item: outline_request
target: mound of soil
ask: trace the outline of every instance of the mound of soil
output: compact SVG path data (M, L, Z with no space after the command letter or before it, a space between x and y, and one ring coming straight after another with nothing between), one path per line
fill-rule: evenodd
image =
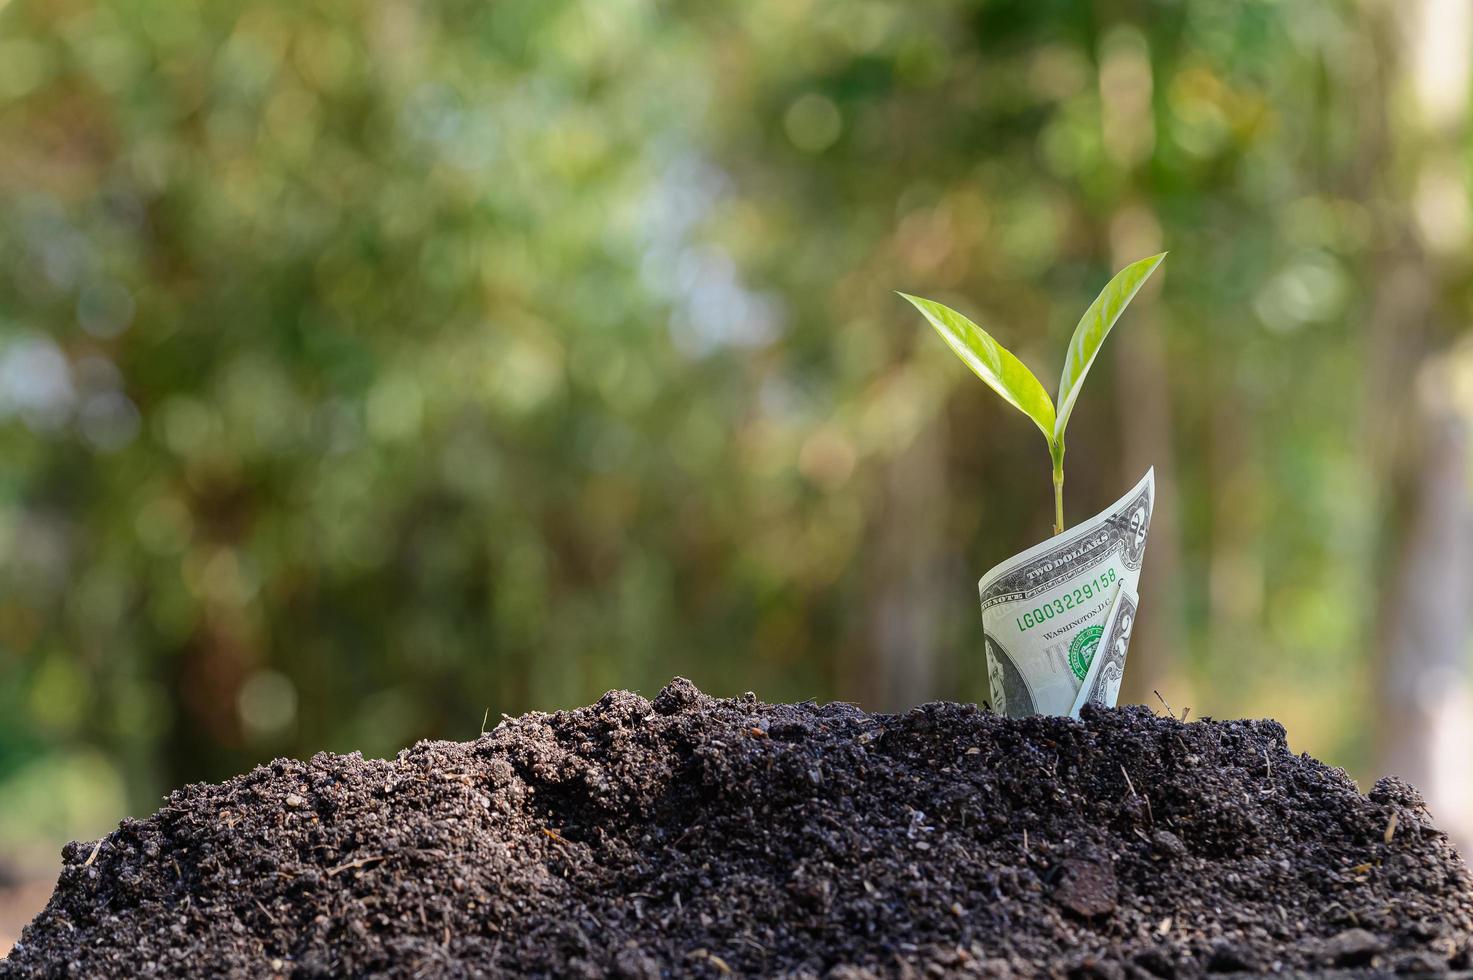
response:
M580 711L524 715L469 743L424 742L386 762L323 753L306 762L281 760L220 785L190 785L147 820L129 820L100 842L68 845L56 894L0 968L0 977L236 974L256 976L748 976L837 977L960 975L1193 976L1208 973L1344 968L1421 972L1473 967L1473 880L1408 785L1385 778L1365 797L1341 771L1288 751L1283 728L1273 721L1176 722L1139 707L1087 712L1084 720L999 718L970 705L930 704L901 715L869 714L844 704L763 705L753 697L717 701L678 679L651 701L619 691Z

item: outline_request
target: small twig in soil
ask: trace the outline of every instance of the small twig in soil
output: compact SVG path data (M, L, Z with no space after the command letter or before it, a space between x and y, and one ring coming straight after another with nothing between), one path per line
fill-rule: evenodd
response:
M731 967L720 957L704 948L698 948L687 954L687 959L703 959L708 961L721 973L725 975L733 973Z
M279 920L258 900L253 900L255 904L266 917L275 925L279 928L280 924Z
M564 838L555 830L543 827L542 831L545 835L561 846L571 846L571 843Z
M698 823L692 825L688 828L668 846L672 848L677 847L699 830L702 829L701 825Z
M328 870L327 874L330 878L344 871L348 870L361 868L373 863L379 862L385 860L388 855L375 855L353 860Z
M1394 811L1391 815L1383 835L1384 842L1387 846L1391 844L1398 824L1398 814Z
M1151 825L1154 826L1154 815L1149 796L1138 794L1125 768L1122 763L1120 769L1132 796L1141 798L1144 802L1146 806L1149 820Z
M98 856L103 842L100 838L96 843L89 856L83 863L82 867L88 867L92 865Z
M1153 689L1153 692L1163 705L1166 711L1167 716L1174 718L1176 714L1164 697L1161 694L1158 690Z
M483 721L481 727L480 734L485 735L487 731L487 723L489 719L489 706L488 706L483 716Z

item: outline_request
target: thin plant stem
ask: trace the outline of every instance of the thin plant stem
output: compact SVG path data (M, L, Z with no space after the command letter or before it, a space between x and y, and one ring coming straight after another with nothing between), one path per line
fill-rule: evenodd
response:
M1061 534L1064 528L1063 519L1063 486L1064 480L1061 468L1055 468L1053 476L1055 514L1053 531L1055 535Z

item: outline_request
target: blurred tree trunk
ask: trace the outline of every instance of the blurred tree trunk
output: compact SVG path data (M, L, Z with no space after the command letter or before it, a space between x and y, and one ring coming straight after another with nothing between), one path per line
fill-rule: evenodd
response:
M874 710L902 710L937 697L937 627L943 620L943 590L948 588L944 567L948 548L944 524L947 508L944 447L947 437L941 416L921 429L911 443L889 463L883 485L883 500L868 557L866 592L870 597L865 618L868 668L861 677L840 678L838 686L852 699Z
M1421 790L1436 818L1466 852L1473 841L1473 780L1465 756L1473 739L1473 695L1469 687L1470 593L1473 585L1473 506L1470 502L1468 436L1472 411L1456 380L1473 366L1447 339L1453 325L1442 322L1437 295L1445 274L1466 256L1470 244L1468 192L1456 157L1465 136L1473 21L1462 0L1421 0L1409 3L1367 5L1371 19L1385 17L1386 35L1400 43L1388 56L1397 66L1393 76L1418 109L1394 145L1407 145L1410 207L1413 223L1384 258L1367 353L1372 376L1365 410L1378 483L1391 489L1384 502L1381 559L1394 564L1382 581L1375 667L1377 768L1406 778Z
M1158 690L1179 709L1191 703L1183 666L1178 580L1181 566L1177 506L1177 481L1171 429L1172 412L1163 330L1152 298L1161 287L1154 281L1132 307L1132 322L1111 339L1119 343L1114 360L1121 423L1120 492L1140 478L1148 468L1155 466L1156 503L1151 521L1147 559L1143 567L1139 592L1144 610L1135 630L1121 703L1157 704L1153 691ZM1142 206L1131 206L1117 213L1110 230L1112 269L1162 250L1160 229L1153 215Z
M1473 593L1473 511L1469 498L1469 419L1446 394L1445 376L1454 365L1436 362L1422 371L1409 451L1402 454L1407 499L1400 558L1382 607L1384 614L1376 684L1379 717L1378 758L1380 771L1401 775L1420 788L1436 818L1467 855L1473 842L1473 781L1469 777L1468 749L1473 745L1473 700L1468 686L1469 600Z
M1121 490L1133 484L1149 468L1155 466L1155 507L1151 520L1148 552L1139 584L1143 613L1135 628L1122 702L1155 704L1154 689L1188 698L1183 672L1177 584L1181 565L1176 504L1177 484L1171 432L1171 400L1163 330L1152 300L1160 292L1162 276L1147 284L1131 312L1129 328L1116 334L1115 370L1121 425ZM1153 107L1155 83L1147 35L1124 21L1109 28L1096 40L1103 148L1107 156L1128 175L1130 184L1149 187L1147 169L1156 141ZM1157 217L1142 195L1126 192L1106 227L1112 270L1163 249L1163 234Z

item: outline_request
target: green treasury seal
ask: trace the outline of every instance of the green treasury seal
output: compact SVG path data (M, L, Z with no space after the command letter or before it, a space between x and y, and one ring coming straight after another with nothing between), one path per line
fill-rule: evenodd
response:
M1076 635L1070 647L1068 659L1072 671L1081 681L1085 678L1098 646L1103 633L1103 625L1093 625L1080 630Z

